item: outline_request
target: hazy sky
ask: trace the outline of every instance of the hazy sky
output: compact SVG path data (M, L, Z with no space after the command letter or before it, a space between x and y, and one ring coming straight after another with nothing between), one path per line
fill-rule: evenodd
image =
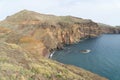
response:
M26 9L39 12L42 13L58 15L70 15L79 17L87 19L92 19L94 21L103 23L113 25L120 25L120 0L0 0L0 20L2 20L7 16L15 13L21 10Z

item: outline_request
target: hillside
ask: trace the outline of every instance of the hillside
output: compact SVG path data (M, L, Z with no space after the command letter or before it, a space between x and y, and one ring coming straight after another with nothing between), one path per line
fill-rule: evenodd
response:
M98 26L102 28L101 29L102 33L113 34L120 34L120 28L113 26L101 23L98 23Z
M91 37L95 37L101 34L100 29L96 22L95 24L93 21L79 18L70 16L61 16L47 15L38 13L31 11L23 10L13 15L8 17L0 23L0 26L6 28L10 29L11 31L6 37L4 40L9 43L14 43L19 45L22 47L26 48L28 51L33 53L33 52L41 54L45 56L47 56L46 54L53 50L57 48L60 49L62 48L64 44L70 44L81 41L79 40L81 39ZM43 45L38 45L41 44ZM43 53L45 54L42 54Z
M23 49L19 46L15 44L11 44L3 42L0 42L0 80L97 80L106 80L105 78L99 77L99 76L79 68L73 66L67 65L62 64L55 61L50 60L39 56L39 58L37 55L31 54L25 50Z
M72 44L78 42L82 39L84 39L94 37L101 35L101 29L98 25L98 24L90 20L75 17L69 16L58 16L42 14L36 12L25 10L23 10L11 16L9 16L4 20L0 22L0 73L0 79L3 80L9 80L7 79L14 80L106 80L106 79L90 72L73 66L62 64L58 62L51 60L45 57L49 57L50 53L54 50L58 49L62 49L65 44Z

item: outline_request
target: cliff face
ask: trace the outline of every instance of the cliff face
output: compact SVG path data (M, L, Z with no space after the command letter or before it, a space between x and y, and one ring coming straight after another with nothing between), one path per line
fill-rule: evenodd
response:
M49 53L55 49L60 49L62 48L64 44L72 44L77 42L84 38L95 37L101 34L101 30L99 26L95 23L90 20L83 19L70 16L62 16L46 15L30 11L24 10L11 16L8 16L5 20L0 22L0 73L0 79L3 80L9 80L7 79L16 80L106 80L106 79L90 72L73 66L67 65L62 64L55 61L50 60L44 57L49 55Z
M13 31L11 32L6 36L5 41L10 43L14 43L19 45L27 50L32 53L36 53L44 56L48 56L48 53L53 50L57 48L57 49L61 49L62 48L64 44L71 44L77 42L78 42L82 39L91 37L95 37L101 34L101 30L97 23L93 22L94 21L79 18L70 16L60 16L48 15L40 14L35 12L23 10L24 11L20 11L20 12L8 17L3 21L0 24L0 26L2 26L11 30Z
M104 34L120 34L120 28L118 27L108 25L100 23L98 23L98 26L101 27L101 32Z

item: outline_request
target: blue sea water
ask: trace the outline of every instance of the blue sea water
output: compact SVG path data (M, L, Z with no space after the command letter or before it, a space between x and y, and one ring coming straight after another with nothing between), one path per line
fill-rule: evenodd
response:
M56 51L52 58L58 61L63 63L68 64L74 65L85 69L102 76L108 78L110 80L120 80L120 35L114 34L107 34L103 35L99 37L85 40L76 44L70 45L65 47L65 49L63 50ZM84 54L79 51L85 49L90 49L91 51L90 53Z

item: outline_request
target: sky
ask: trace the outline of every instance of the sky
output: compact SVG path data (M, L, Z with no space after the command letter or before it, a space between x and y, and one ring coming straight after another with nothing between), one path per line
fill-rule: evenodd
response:
M0 20L2 20L6 18L6 17L11 15L15 13L24 9L25 9L38 12L41 13L48 14L52 14L60 16L64 16L69 15L78 17L86 19L92 19L93 21L102 23L115 26L116 25L120 25L120 0L0 0Z

